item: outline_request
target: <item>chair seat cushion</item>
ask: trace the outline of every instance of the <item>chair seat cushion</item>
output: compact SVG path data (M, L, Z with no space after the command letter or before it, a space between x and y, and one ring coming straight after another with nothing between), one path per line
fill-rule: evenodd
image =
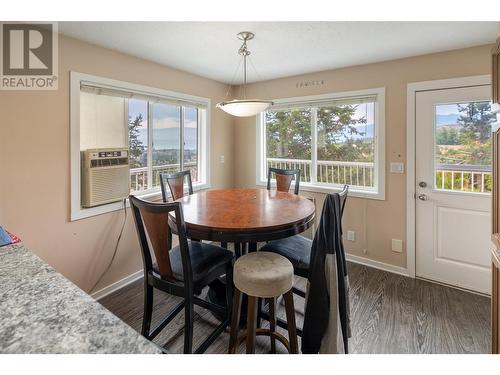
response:
M260 250L279 254L287 258L292 264L295 270L295 273L300 276L307 277L309 269L311 252L312 241L300 235L296 235L294 236L278 240L271 241L262 247Z
M228 263L232 261L234 254L230 251L214 245L193 241L188 241L189 250L192 268L194 287L202 287L225 273L225 269ZM183 268L180 247L176 246L170 250L170 261L173 274L176 279L183 281Z
M278 254L268 252L258 251L242 256L235 262L233 272L234 284L240 291L250 296L267 298L279 296L289 291L293 285L293 267L289 260Z

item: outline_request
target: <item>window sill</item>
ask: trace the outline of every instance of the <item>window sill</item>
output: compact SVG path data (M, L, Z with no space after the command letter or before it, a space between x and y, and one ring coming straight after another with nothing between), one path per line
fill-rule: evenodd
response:
M120 201L89 208L80 207L80 209L75 212L72 212L71 217L71 222L75 221L121 210L123 209L124 205L123 201ZM160 188L134 194L136 196L146 200L157 201L157 198L161 199L162 194ZM198 184L193 184L193 191L198 191L211 188L208 183L200 183ZM126 209L130 207L129 201L126 197L125 202Z
M318 184L300 183L300 191L304 191L311 192L327 194L329 193L340 192L344 186L337 186L322 184ZM384 192L371 191L359 189L357 189L350 185L349 190L349 196L353 197L369 199L380 200L385 200L385 196ZM267 186L267 181L258 181L257 184L259 186ZM271 186L277 186L272 181ZM292 189L293 187L293 181L292 183Z

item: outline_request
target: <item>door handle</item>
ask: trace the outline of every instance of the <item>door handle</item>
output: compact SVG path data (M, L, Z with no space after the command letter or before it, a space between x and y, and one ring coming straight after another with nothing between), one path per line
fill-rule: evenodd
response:
M423 201L427 201L428 199L427 195L425 194L420 194L418 195L418 199L419 199Z

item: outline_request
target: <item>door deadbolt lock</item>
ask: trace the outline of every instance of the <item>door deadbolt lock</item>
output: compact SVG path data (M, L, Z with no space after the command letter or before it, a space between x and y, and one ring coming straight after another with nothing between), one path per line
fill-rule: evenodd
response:
M423 188L427 187L427 183L423 181L422 181L418 183L419 187Z

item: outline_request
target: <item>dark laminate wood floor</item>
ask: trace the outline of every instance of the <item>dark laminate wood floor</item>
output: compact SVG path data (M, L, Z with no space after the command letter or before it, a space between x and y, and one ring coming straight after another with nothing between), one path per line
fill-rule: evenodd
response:
M420 280L416 280L355 264L349 263L352 333L352 337L349 341L351 353L490 353L490 299L485 297ZM140 331L142 316L142 279L100 300L103 305L135 329ZM183 312L154 340L170 352L181 353L183 341ZM195 346L199 344L215 326L217 321L205 310L195 307ZM177 303L178 299L155 290L155 300L153 325L157 324L163 315ZM208 349L207 353L227 353L228 335L227 331ZM270 349L269 338L258 336L256 352L265 353ZM303 318L303 300L296 296L297 324L301 326ZM278 310L278 315L284 316L284 308L281 303ZM304 286L304 280L297 278L297 285ZM240 352L245 351L242 345ZM286 352L281 348L280 352Z

